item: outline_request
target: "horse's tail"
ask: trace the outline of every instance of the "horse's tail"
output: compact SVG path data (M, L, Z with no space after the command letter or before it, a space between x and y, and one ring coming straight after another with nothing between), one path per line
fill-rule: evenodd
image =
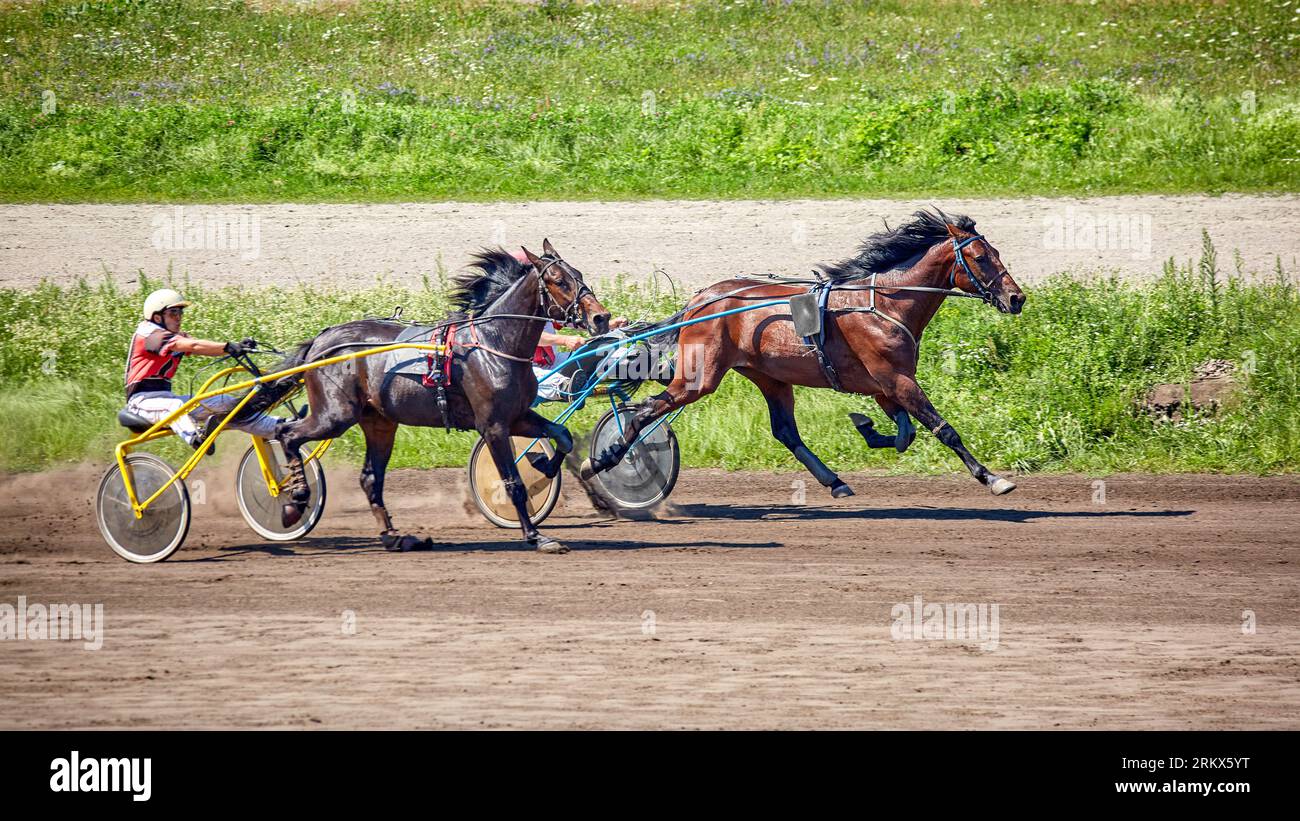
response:
M301 386L305 374L297 373L265 384L262 389L239 413L234 421L244 420L270 408L280 401L287 395ZM268 371L272 373L291 369L307 363L309 353L317 338L312 338L301 343L288 355Z

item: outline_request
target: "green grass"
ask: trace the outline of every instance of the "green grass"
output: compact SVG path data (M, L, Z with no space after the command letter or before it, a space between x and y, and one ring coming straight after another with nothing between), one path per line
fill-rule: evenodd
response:
M1222 273L1208 241L1201 262L1180 269L1168 262L1158 279L1141 285L1106 279L1084 281L1062 276L1030 289L1025 313L1010 318L969 300L950 300L925 332L918 378L942 414L960 431L973 452L990 467L1023 471L1173 471L1290 472L1300 466L1300 294L1281 268L1257 282ZM123 290L105 281L65 288L47 284L33 290L0 289L0 470L32 470L83 458L103 462L123 435L113 417L122 404L122 359L144 293L160 283L143 281L137 290ZM286 346L331 324L404 306L406 317L438 318L445 303L441 279L412 290L378 280L369 290L289 289L210 289L178 283L196 304L187 317L189 332L221 340L251 335ZM687 466L797 469L794 459L769 434L765 404L752 384L731 373L715 394L688 410L675 424ZM954 455L923 431L907 454L868 450L845 416L875 403L825 390L797 389L797 416L805 439L835 470L878 469L909 473L947 473L961 468ZM1239 401L1218 414L1157 424L1136 409L1135 402L1153 383L1186 380L1198 364L1210 358L1230 359L1248 369ZM400 432L393 466L463 466L474 435L404 428ZM619 280L596 288L605 304L625 316L652 318L669 315L677 306L672 297L649 285ZM355 462L362 453L359 432L346 433L336 452ZM602 406L596 400L569 425L577 433L589 430ZM158 445L173 460L183 453L173 441ZM191 359L181 367L185 378L203 361Z
M1293 3L1231 0L1220 4L1100 2L758 2L643 3L388 2L300 7L286 2L263 10L228 0L54 0L0 6L0 200L379 200L408 198L701 197L1245 191L1293 191L1300 187L1300 18Z

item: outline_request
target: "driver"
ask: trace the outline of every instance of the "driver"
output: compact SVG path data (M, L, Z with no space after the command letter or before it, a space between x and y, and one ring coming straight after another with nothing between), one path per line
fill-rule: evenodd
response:
M129 346L125 377L128 411L152 422L162 420L190 399L190 395L177 395L172 392L172 379L183 356L189 354L215 357L241 354L255 343L251 340L225 343L196 339L181 331L183 312L190 304L176 290L162 289L149 294L143 306L143 320L136 328ZM225 394L204 400L194 413L206 422L201 432L193 415L181 415L170 424L171 430L197 450L223 417L241 400L238 396ZM248 419L230 423L228 427L240 429L264 438L273 438L280 420L262 412Z
M560 334L554 321L548 319L544 326L532 359L534 373L539 383L536 402L561 400L569 380L564 375L557 372L549 378L545 378L558 368L572 352L590 340L575 334ZM525 253L520 249L510 253L515 259L525 265L532 265ZM617 317L610 320L609 327L612 331L627 324L627 318Z
M570 352L587 343L589 339L576 335L559 333L554 323L549 320L544 327L533 357L533 368L538 384L537 401L556 401L563 398L563 392L567 387L568 381L564 375L557 373L549 378L543 378L560 366L568 357ZM627 319L622 316L611 319L609 326L611 331L627 324Z

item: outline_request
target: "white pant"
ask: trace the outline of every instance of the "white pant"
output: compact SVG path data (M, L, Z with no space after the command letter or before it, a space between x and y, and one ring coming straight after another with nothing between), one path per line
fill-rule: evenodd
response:
M533 369L539 384L538 386L537 401L555 401L560 400L569 380L564 374L556 372L548 379L542 380L546 375L552 371L554 366L546 367L534 365Z
M167 391L145 391L134 394L127 402L126 410L152 422L157 422L172 413L190 399L192 395L176 395ZM273 436L278 420L263 412L249 419L230 423L227 429L234 428L265 438ZM228 393L203 400L195 411L205 420L211 415L229 412L241 399ZM193 415L185 414L175 419L170 426L173 431L188 443L193 443L200 434Z

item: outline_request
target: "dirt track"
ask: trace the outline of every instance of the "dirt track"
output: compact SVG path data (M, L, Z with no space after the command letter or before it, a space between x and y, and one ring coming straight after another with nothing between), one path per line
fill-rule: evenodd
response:
M574 548L565 556L538 556L466 510L460 471L403 471L394 475L388 497L399 523L442 541L437 551L396 555L378 550L353 469L332 469L329 511L311 539L285 546L262 543L243 525L216 467L184 549L162 566L133 566L113 556L94 530L90 500L98 470L88 467L57 473L0 478L0 602L104 603L106 627L103 649L90 652L78 642L0 641L0 727L163 727L1300 728L1300 481L1293 477L1120 476L1107 479L1105 504L1094 504L1090 477L1023 477L1015 495L994 499L967 477L921 479L851 476L859 496L835 501L814 486L804 507L791 503L794 474L686 472L669 517L647 523L603 521L569 491L545 529ZM927 602L999 605L997 649L981 649L976 641L891 639L891 609L920 595ZM1242 610L1256 613L1257 633L1242 634ZM55 515L59 497L74 500L66 516ZM355 635L343 630L347 610L355 612Z
M109 271L119 283L132 283L139 269L156 278L171 272L199 283L252 285L334 282L347 287L368 287L379 274L415 286L441 262L452 271L466 264L471 252L487 244L538 245L547 236L595 283L622 273L641 280L660 267L690 290L741 273L806 274L813 264L844 258L886 218L892 226L929 200L849 200L470 203L428 203L377 205L240 205L184 206L179 215L171 205L0 205L0 287L31 287L46 278L63 284ZM973 215L1020 283L1034 283L1057 271L1152 276L1171 255L1180 262L1200 256L1202 228L1208 230L1219 251L1221 269L1232 272L1234 249L1243 255L1246 273L1272 274L1277 255L1293 271L1300 252L1300 197L1228 195L944 200L934 202L948 211ZM244 217L244 243L232 248L203 240L200 248L187 249L184 230L217 218L228 220L235 231ZM1088 228L1115 219L1135 229L1127 236Z

